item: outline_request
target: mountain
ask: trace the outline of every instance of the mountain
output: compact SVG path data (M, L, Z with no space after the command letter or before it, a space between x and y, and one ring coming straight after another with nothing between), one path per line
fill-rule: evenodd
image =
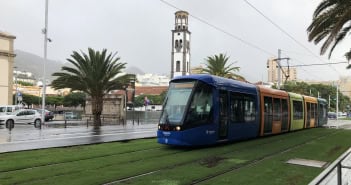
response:
M43 74L43 72L44 58L40 56L27 52L19 50L15 50L16 57L14 59L14 66L16 66L18 71L22 71L31 72L34 76L34 78L38 80L38 79L42 78ZM55 78L50 75L61 70L62 65L63 67L63 62L48 59L46 63L45 70L46 68L46 79L50 81L50 82Z
M35 79L41 79L43 75L43 70L44 61L43 57L27 52L20 50L15 50L16 57L14 59L14 66L16 66L18 71L27 72L31 72L34 76ZM61 67L64 65L70 65L70 63L66 62L57 61L48 59L46 63L46 79L50 81L50 82L56 78L51 75L55 72L61 71ZM132 66L125 69L126 74L127 73L134 74L145 74L142 70L137 67Z
M125 69L125 72L131 74L138 74L142 75L145 74L142 70L137 67L133 66L131 67L129 67Z

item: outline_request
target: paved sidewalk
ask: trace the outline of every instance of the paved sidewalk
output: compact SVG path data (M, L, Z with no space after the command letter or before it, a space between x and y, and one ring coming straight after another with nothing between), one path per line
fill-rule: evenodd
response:
M328 120L328 122L325 126L324 124L324 127L331 128L349 129L351 129L351 120L339 120L341 119L337 120L333 119L332 120Z
M337 185L338 179L337 169L336 168L332 169L340 160L344 158L344 160L342 160L341 165L347 167L341 169L341 177L342 181L341 183L342 185L351 184L351 169L349 169L351 166L351 158L350 151L351 153L351 148L343 154L335 161L331 164L318 176L312 181L311 180L310 185L314 185L324 177L326 178L320 183L318 184L322 185ZM351 129L351 120L328 120L328 124L323 127L338 129ZM329 171L331 173L328 175Z
M96 128L92 126L87 127L87 126L83 124L75 126L69 126L65 129L63 125L53 127L47 123L42 129L36 128L32 125L16 125L14 129L10 130L3 125L0 125L0 153L35 149L70 146L97 143L144 138L156 137L157 124L134 124L129 123L125 125L115 125L103 126Z

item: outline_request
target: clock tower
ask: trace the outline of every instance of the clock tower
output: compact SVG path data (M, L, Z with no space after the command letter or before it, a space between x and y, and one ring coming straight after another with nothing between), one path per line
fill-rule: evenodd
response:
M175 14L175 27L173 31L172 29L172 50L171 71L171 78L174 78L176 76L180 76L189 75L190 73L190 36L191 32L188 29L188 12L184 11L177 11Z

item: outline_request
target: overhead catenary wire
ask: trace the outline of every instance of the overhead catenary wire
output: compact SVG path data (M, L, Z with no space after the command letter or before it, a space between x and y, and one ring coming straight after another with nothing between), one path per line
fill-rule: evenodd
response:
M294 65L290 65L290 67L298 67L313 66L320 66L324 65L339 64L343 64L348 62L334 62L332 63L322 63L312 64L308 64ZM288 67L286 66L281 66L284 67Z
M319 56L318 56L296 39L290 34L282 28L267 16L261 11L252 4L247 0L242 0L247 4L262 16L273 25L286 35L296 43L307 51L320 61L326 63L325 61L321 60ZM333 69L336 73L340 74L335 68L329 65L329 67Z
M277 55L273 53L262 48L243 39L217 26L199 17L189 13L189 16L217 30L245 44L270 56L274 56ZM180 8L164 0L160 0L160 2L164 3L164 4L177 10L184 10ZM307 48L301 44L302 46L303 47L309 51L312 56L317 57L319 61L321 59L317 56ZM282 31L289 35L294 41L300 43L289 34L282 29L281 31ZM306 70L306 69L300 68L303 70L308 73L311 73ZM271 23L279 27L279 26L272 21ZM318 78L320 78L313 74L312 75ZM304 64L306 63L304 63L300 61L300 63ZM262 12L263 16L265 15ZM267 19L269 20L268 16ZM257 11L259 11L258 8ZM337 72L336 69L335 71ZM248 1L247 3L249 3Z
M199 17L189 13L189 17L190 16L195 19L217 30L239 41L249 46L258 50L271 56L274 55L272 56L276 55L256 45L241 38L240 37L233 34L205 20ZM169 6L178 10L183 10L164 0L159 0L163 3Z

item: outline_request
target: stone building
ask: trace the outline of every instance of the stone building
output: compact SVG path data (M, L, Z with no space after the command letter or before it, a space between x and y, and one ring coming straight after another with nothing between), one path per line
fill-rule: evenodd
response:
M103 104L103 111L101 115L102 120L105 121L118 121L125 120L125 113L124 109L125 105L125 95L119 94L109 94L104 97ZM93 120L91 98L87 96L85 110L85 114L82 119L89 119Z
M13 82L13 78L14 56L15 58L14 49L14 39L17 37L1 32L0 33L0 95L1 93L0 100L0 104L6 105L10 105L13 104L12 92Z

